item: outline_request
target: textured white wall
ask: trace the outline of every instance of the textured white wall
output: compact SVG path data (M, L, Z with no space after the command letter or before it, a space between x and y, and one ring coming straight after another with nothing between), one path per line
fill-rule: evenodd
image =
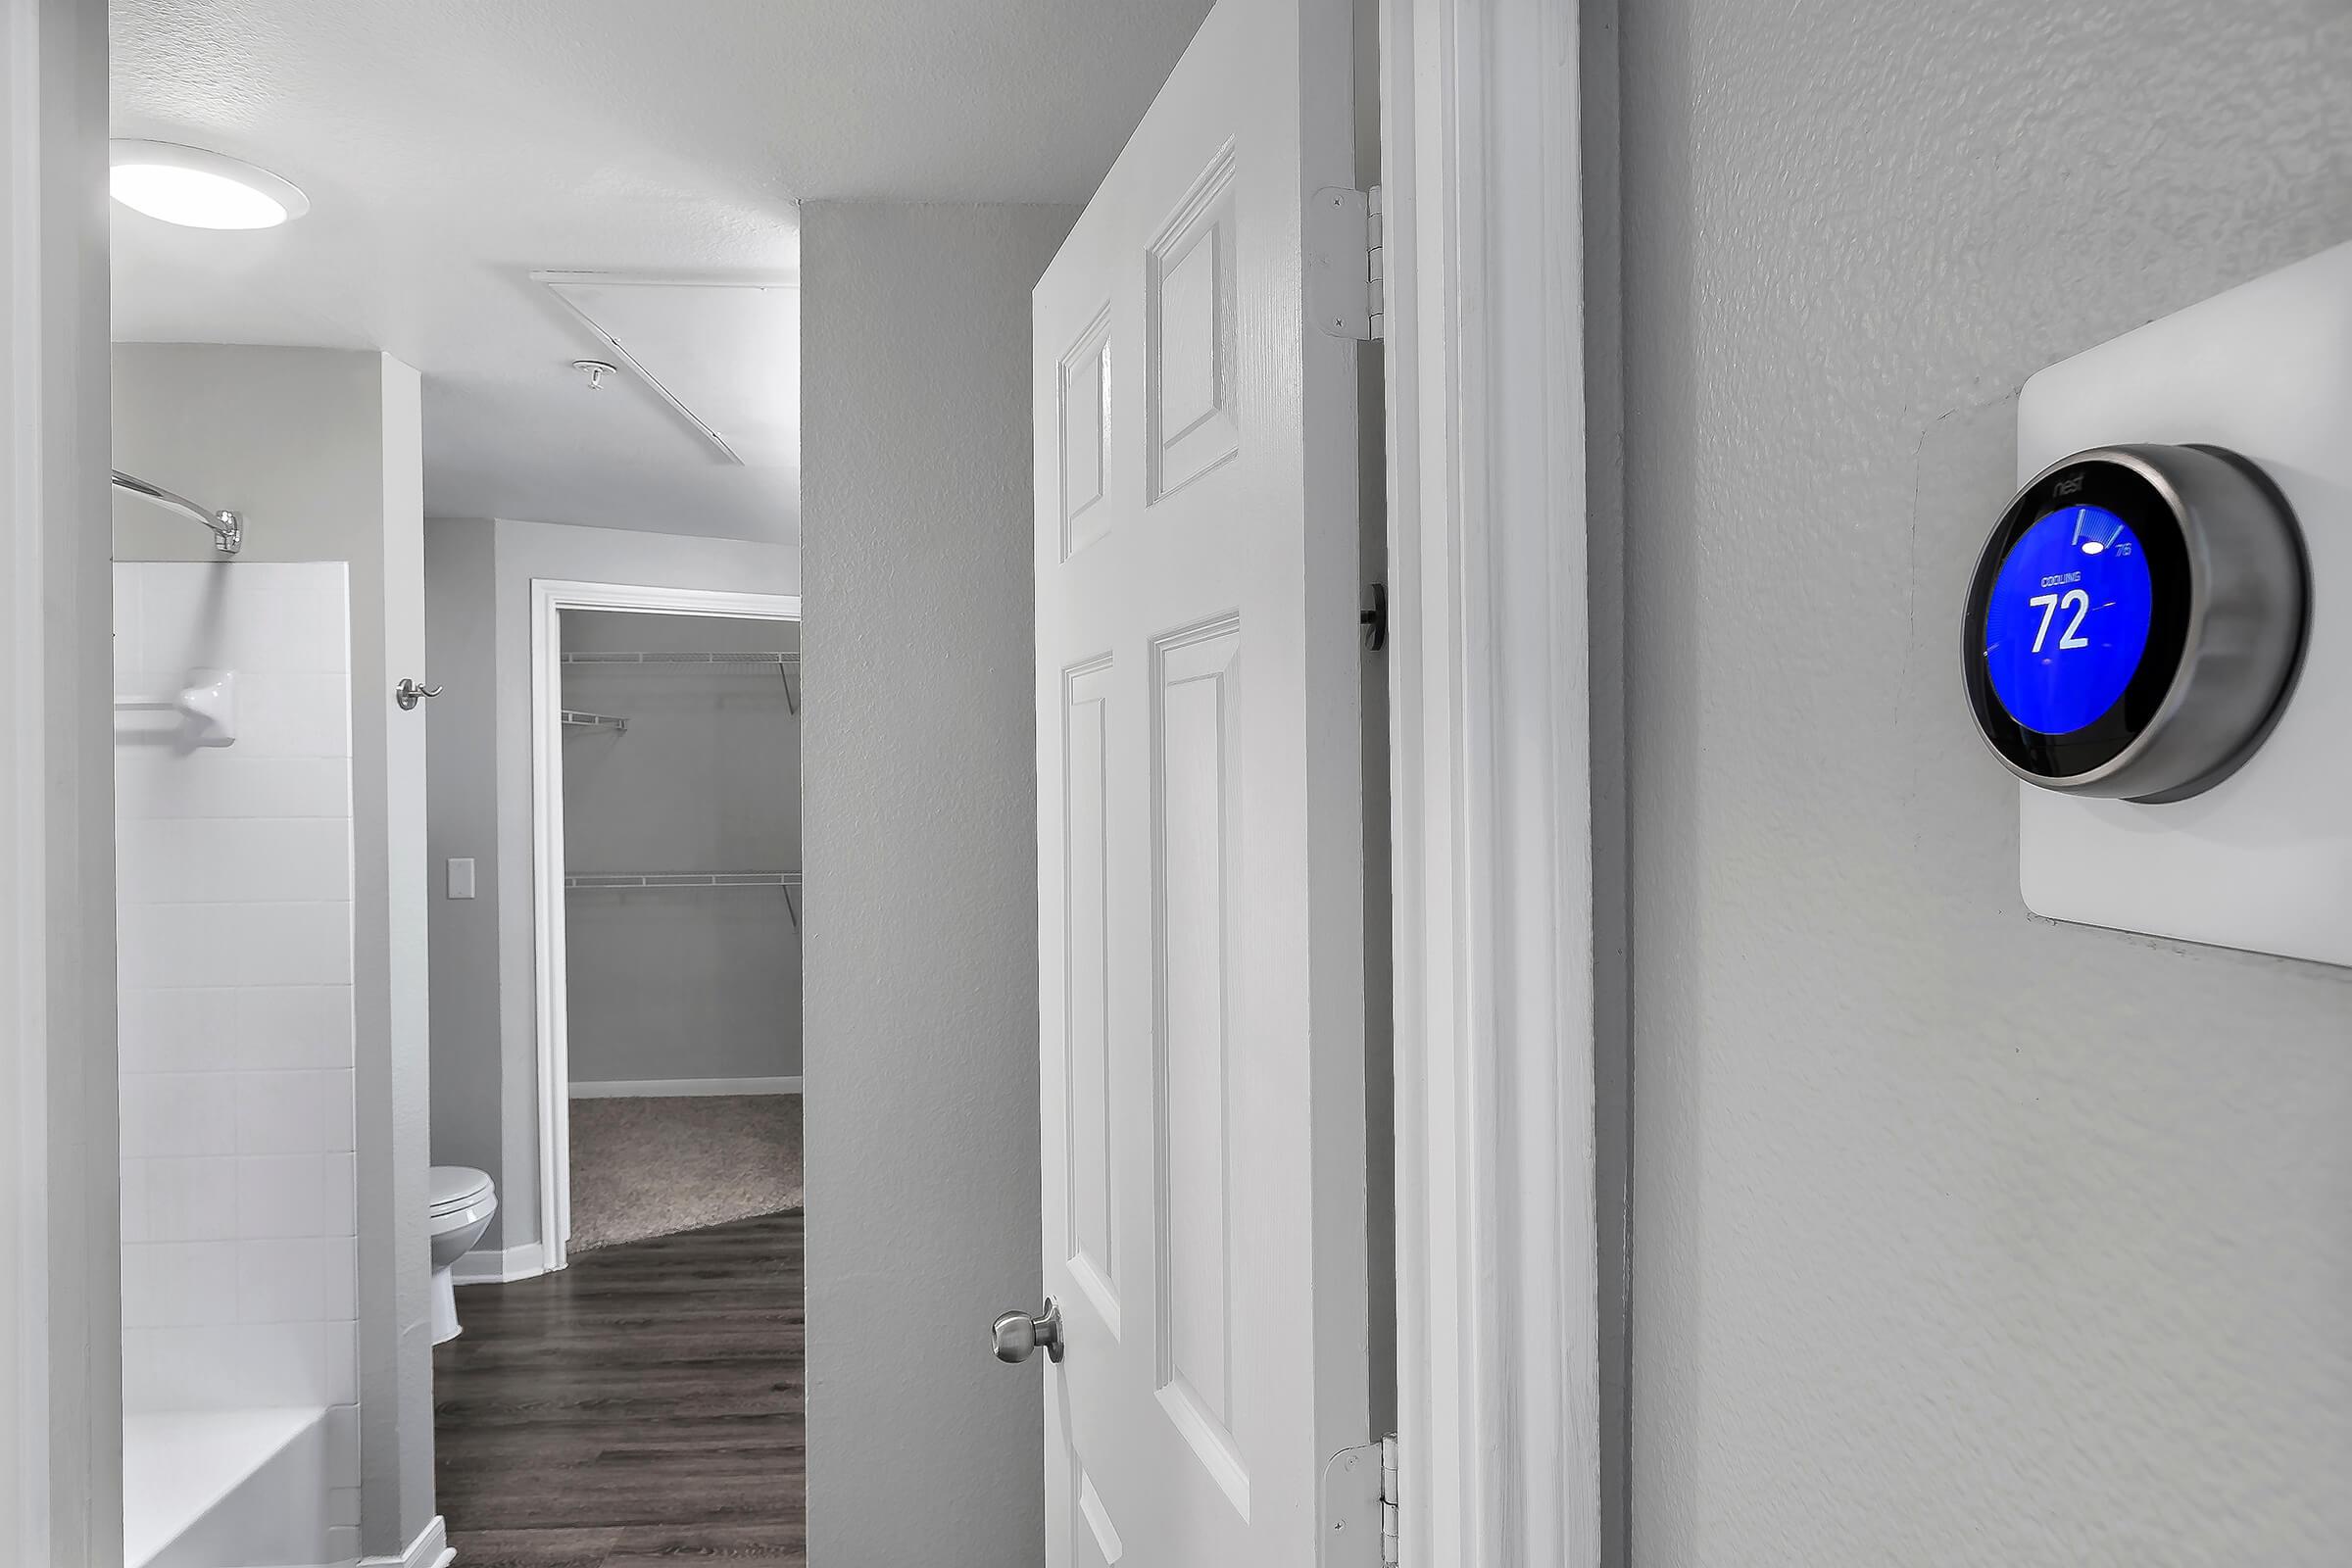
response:
M1037 1562L1042 1551L1042 1368L996 1364L985 1348L985 1326L1008 1305L1034 1306L1040 1277L1031 551L1030 289L1077 215L1069 208L817 205L804 212L804 537L808 579L804 634L813 681L804 726L808 912L808 1508L811 1561L883 1565Z
M1972 736L1954 663L1966 570L2012 484L2014 393L2033 370L2352 233L2352 13L2297 0L2096 6L1669 0L1624 7L1627 589L1634 948L1634 1559L1640 1563L1754 1567L2342 1564L2352 1518L2352 974L2030 920L2017 894L2015 787Z

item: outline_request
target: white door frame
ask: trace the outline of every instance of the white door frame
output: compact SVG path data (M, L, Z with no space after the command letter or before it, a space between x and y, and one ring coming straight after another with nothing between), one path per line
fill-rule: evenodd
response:
M534 926L541 1266L551 1272L566 1265L569 1223L568 1077L561 676L561 612L578 610L800 621L800 596L533 578L530 593Z
M107 219L103 198L108 99L106 7L74 0L9 0L0 34L0 619L19 706L0 734L0 1560L78 1568L121 1560L120 1230L114 920Z
M1590 646L1580 7L1569 0L1381 0L1389 485L1402 1562L1422 1568L1598 1567L1601 1522L1592 768L1595 757Z

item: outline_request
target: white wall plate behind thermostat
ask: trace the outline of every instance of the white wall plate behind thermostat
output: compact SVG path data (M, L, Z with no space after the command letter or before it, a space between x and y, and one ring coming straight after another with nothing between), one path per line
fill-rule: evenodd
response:
M2204 699L2181 677L2169 691L2142 691L2127 746L2120 717L2132 699L2119 696L2107 715L2110 743L2064 757L2098 730L2037 736L1987 695L2006 667L2019 713L2046 728L2071 723L2103 698L2101 661L2120 692L2144 642L2151 661L2166 635L2163 552L2146 542L2122 593L2114 558L2068 563L2064 548L2115 550L2077 527L2032 528L2034 489L2021 496L1980 569L1979 598L1988 595L1995 571L2017 604L1973 607L1966 656L1980 722L2021 783L2021 892L2030 910L2056 919L2352 966L2352 245L2344 245L2229 291L2038 372L2025 384L2019 406L2019 482L2047 487L2037 518L2094 518L2133 539L2109 511L2065 494L2085 458L2094 490L2104 473L2100 460L2137 466L2183 515L2174 657L2182 642L2203 662ZM2251 466L2292 512L2283 535L2299 530L2307 577L2297 583L2266 525L2202 528L2186 515L2203 503L2168 482L2167 461L2191 470L2202 447ZM2102 786L2102 771L2151 763L2139 731L2169 725L2229 763L2194 783ZM2267 659L2272 699L2231 686ZM2070 585L2090 588L2094 619L2064 600ZM2244 734L2213 752L2213 724L2233 722ZM2300 668L2278 652L2300 620ZM2206 506L2209 517L2250 504L2229 499ZM2019 656L2047 682L2028 690ZM2028 565L2041 575L2010 583Z

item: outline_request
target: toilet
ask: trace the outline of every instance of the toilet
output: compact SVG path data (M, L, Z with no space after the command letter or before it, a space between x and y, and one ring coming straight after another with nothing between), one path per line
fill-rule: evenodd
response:
M430 1215L431 1310L434 1344L444 1343L461 1333L455 1302L452 1266L478 1243L498 1205L492 1177L479 1169L458 1166L434 1166L429 1171Z

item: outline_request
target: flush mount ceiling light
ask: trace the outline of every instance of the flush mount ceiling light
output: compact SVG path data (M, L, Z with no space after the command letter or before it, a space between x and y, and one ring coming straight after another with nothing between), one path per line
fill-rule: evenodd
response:
M116 200L149 217L179 225L215 229L254 229L275 226L307 213L310 201L295 185L249 164L209 150L163 142L119 139L111 142L111 193Z

